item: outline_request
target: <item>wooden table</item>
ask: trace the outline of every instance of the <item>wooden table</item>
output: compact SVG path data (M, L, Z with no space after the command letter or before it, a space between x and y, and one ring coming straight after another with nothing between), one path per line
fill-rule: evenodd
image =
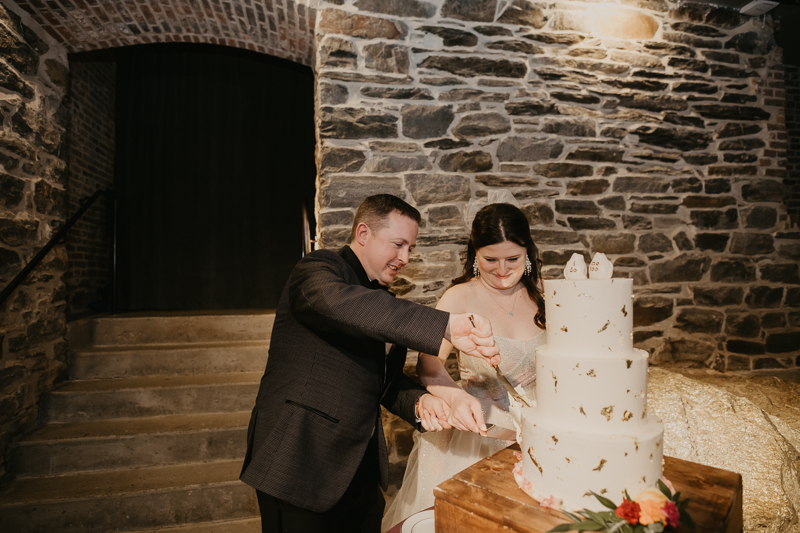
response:
M434 488L436 533L510 533L544 533L555 526L570 521L561 512L544 508L518 488L511 472L516 462L513 451L519 451L519 445L513 445L477 463ZM664 473L683 498L692 498L687 508L697 526L694 533L739 533L743 531L742 496L742 479L740 474L665 456ZM677 532L688 533L689 528L679 527Z

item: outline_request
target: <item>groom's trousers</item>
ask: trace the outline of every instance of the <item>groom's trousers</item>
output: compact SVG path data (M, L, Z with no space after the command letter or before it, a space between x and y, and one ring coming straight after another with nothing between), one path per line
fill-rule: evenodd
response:
M260 491L256 491L262 520L262 533L379 533L385 505L385 501L380 488L377 430L371 438L365 454L352 481L340 500L328 511L317 513L292 505Z

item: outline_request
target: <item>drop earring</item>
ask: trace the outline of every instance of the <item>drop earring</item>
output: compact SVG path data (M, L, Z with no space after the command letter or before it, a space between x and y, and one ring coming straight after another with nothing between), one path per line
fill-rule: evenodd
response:
M526 275L530 275L532 271L532 265L530 260L527 254L526 253L525 272Z
M472 268L474 277L479 277L480 273L477 258L477 256L474 260Z

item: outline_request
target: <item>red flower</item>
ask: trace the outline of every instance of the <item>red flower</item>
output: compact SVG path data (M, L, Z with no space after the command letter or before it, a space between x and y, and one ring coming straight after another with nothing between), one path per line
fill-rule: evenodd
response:
M673 501L666 501L662 509L662 512L667 519L668 525L675 527L679 524L679 513L678 509L676 505Z
M615 509L615 514L619 517L625 519L630 524L636 525L638 522L640 511L640 505L625 498L623 498L623 503Z

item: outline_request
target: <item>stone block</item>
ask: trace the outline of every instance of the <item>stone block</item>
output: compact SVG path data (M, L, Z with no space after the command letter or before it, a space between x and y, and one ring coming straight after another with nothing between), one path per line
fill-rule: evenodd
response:
M446 172L458 172L473 173L489 171L493 168L493 162L490 154L482 151L457 152L444 154L439 161L439 167Z
M563 267L567 263L574 253L578 253L582 255L587 264L591 261L591 256L585 250L579 249L562 249L558 250L546 250L541 253L541 259L545 265L561 265Z
M778 255L783 258L796 260L800 260L800 243L788 243L779 245L778 250Z
M384 155L375 154L370 158L365 167L365 172L388 173L398 173L412 171L427 170L431 168L431 164L427 156L422 155L412 156Z
M795 311L788 313L788 315L789 325L794 328L796 328L800 327L800 311Z
M701 250L709 250L717 252L723 252L726 250L730 235L726 233L699 233L695 235L694 243L696 247Z
M732 205L736 205L736 199L731 196L690 195L683 198L681 205L691 209L699 208L706 209L722 208Z
M696 281L700 281L708 270L711 264L711 260L709 257L686 254L681 254L674 258L658 263L651 264L649 267L650 277L654 283Z
M463 140L459 140L449 139L445 138L427 142L423 145L427 148L430 148L444 150L449 150L467 147L467 146L471 146L471 142Z
M635 249L636 236L628 233L622 233L620 234L607 234L595 235L591 237L591 248L593 253L618 254L632 253Z
M551 207L545 203L534 203L532 204L524 204L520 207L527 217L531 226L548 226L553 224L554 218L554 213Z
M372 109L329 107L321 107L320 112L319 133L322 138L356 139L377 138L397 138L397 116Z
M333 36L327 36L323 41L318 50L320 64L321 68L339 68L355 70L357 66L357 62L358 56L351 40Z
M464 227L464 217L462 211L454 205L445 205L443 206L434 206L429 208L427 212L428 220L431 226L437 227L452 226Z
M722 141L718 144L718 149L724 151L747 151L762 148L767 145L763 140L756 138L748 138L746 139L737 139Z
M533 165L533 171L540 175L551 178L574 178L594 175L594 168L590 165L570 163L562 163L548 163Z
M361 150L349 148L324 145L320 152L320 169L323 174L331 173L350 172L356 172L362 168L366 159L365 153Z
M655 252L669 252L673 251L673 243L671 239L662 233L652 233L648 234L640 235L638 247L640 252L647 254Z
M770 357L765 357L763 358L758 358L754 360L753 365L753 370L776 369L787 369L786 365L782 363L778 360Z
M694 177L687 178L680 178L674 179L671 183L671 188L674 193L701 192L703 185L699 179Z
M321 208L357 208L366 197L381 193L392 194L401 198L406 196L403 190L401 180L396 178L371 176L343 177L330 178L320 186L321 192Z
M580 237L576 232L570 231L532 229L531 232L534 242L538 245L562 245L575 244L580 242Z
M341 225L351 227L354 219L354 212L350 210L338 210L334 211L325 211L320 214L320 226L325 227Z
M702 166L703 165L708 165L714 163L718 161L718 156L715 154L682 154L683 159L689 164Z
M320 96L320 103L324 105L338 105L346 102L348 98L348 91L345 86L336 84L322 82L318 86L318 92Z
M722 312L707 309L697 308L681 309L676 318L675 325L677 328L690 333L700 333L715 334L721 331L723 322L725 317Z
M431 18L436 14L436 6L430 3L417 0L355 0L354 5L360 11L384 14L400 17Z
M65 190L59 189L52 186L44 180L40 180L35 183L33 197L37 212L47 215L66 218L66 202L67 198Z
M765 345L763 343L740 340L728 340L726 343L726 350L733 353L747 355L761 355L766 353Z
M566 119L562 120L552 119L545 119L542 124L542 132L549 133L561 136L574 137L596 137L596 125L594 120L578 119ZM621 153L620 153L618 161L621 161Z
M652 229L653 225L651 219L646 217L626 215L623 215L622 219L623 223L623 227L628 230L648 230Z
M413 291L416 287L416 285L404 277L397 276L390 286L390 291L397 296L403 296Z
M406 174L405 183L407 189L417 204L421 205L460 201L467 201L470 197L470 186L469 179L463 176L438 174Z
M617 229L617 225L615 221L611 219L596 217L568 217L567 221L570 227L576 231L587 230L608 230Z
M707 104L709 105L696 105L692 108L703 117L710 119L740 121L765 121L769 120L771 116L769 112L757 107L729 105Z
M492 175L477 175L476 181L489 187L507 187L522 186L532 188L538 186L539 180L525 176L514 176ZM531 192L530 190L525 192Z
M16 207L22 200L26 181L1 171L0 172L0 190L4 191L0 197L0 205L10 209Z
M543 28L547 23L547 19L544 14L541 6L527 0L513 0L510 4L502 13L496 22L504 24L512 24L537 29Z
M715 286L711 287L692 287L695 305L721 307L741 304L744 296L744 288L740 286Z
M685 116L672 112L668 112L664 114L663 120L664 122L681 126L688 126L698 128L705 128L705 121L697 117Z
M624 154L624 150L611 148L597 147L581 147L568 154L567 160L589 161L596 162L610 162L617 163L621 162Z
M786 298L785 305L788 307L800 307L800 288L788 288Z
M704 362L710 359L716 353L716 343L714 342L705 340L701 337L697 336L686 338L666 338L664 345L658 354L659 359L666 358L670 358L675 361L691 361Z
M786 332L784 333L773 333L768 335L766 339L766 351L769 353L795 353L800 352L800 332Z
M719 91L719 87L710 83L696 82L681 82L673 84L673 92L683 93L690 92L704 94L714 94Z
M772 32L760 31L750 31L735 35L725 43L724 48L734 50L743 53L753 55L764 55L773 49L777 46Z
M371 69L389 73L400 74L407 74L409 70L409 62L408 51L406 47L398 45L386 43L376 43L364 45L363 52L366 67Z
M494 59L471 56L437 56L433 55L427 57L419 64L418 68L438 70L463 77L473 77L484 76L500 78L524 78L527 74L527 67L524 62L504 59Z
M753 163L758 161L758 156L754 154L727 153L723 155L723 161L727 163L742 163L740 164Z
M536 55L543 54L544 50L540 47L526 41L516 40L501 40L488 43L485 45L487 49L530 55Z
M652 338L656 338L663 337L664 332L660 330L650 330L646 331L633 331L633 340L634 346L639 347L640 344Z
M475 47L478 43L478 37L473 33L455 28L439 26L420 26L419 31L432 34L442 39L443 46L448 47Z
M679 206L677 204L661 203L653 203L645 204L637 202L631 202L630 211L634 213L653 214L659 214L663 215L670 214L675 214L678 210Z
M458 137L466 138L483 137L505 133L511 131L511 124L508 118L498 113L476 113L463 116L453 129L453 134Z
M800 284L799 266L796 262L791 264L764 264L759 266L761 276L760 279L764 281L787 284Z
M745 298L745 303L751 308L774 308L780 306L783 299L784 291L783 287L756 286L751 286Z
M597 200L598 204L602 205L605 208L612 211L623 211L627 208L625 200L622 196L611 196Z
M445 134L450 126L455 116L451 106L417 105L407 105L402 107L402 129L403 135L410 138L419 139L432 138L441 136Z
M33 220L4 218L0 218L0 242L9 246L30 246L38 243L38 236L39 220Z
M613 192L628 193L649 193L662 194L668 192L671 183L665 178L646 176L619 176L614 179L613 188Z
M601 99L596 96L588 94L569 93L567 92L553 91L549 95L556 100L581 104L586 105L592 105L600 103Z
M641 109L654 112L673 111L685 111L689 106L687 102L683 97L667 95L658 95L634 93L629 95L621 95L617 96L620 106L633 109ZM641 127L636 129L642 130L643 136L652 140L649 144L663 145L665 141L670 139L671 144L677 142L684 144L687 140L686 136L675 133L665 129ZM651 90L661 90L653 86ZM701 136L695 136L694 139L701 139ZM644 82L639 82L640 86Z
M593 202L589 200L575 200L557 199L555 202L555 210L560 214L589 215L598 215L602 213L602 209Z
M507 137L501 140L497 148L497 157L499 161L511 161L515 162L526 161L539 161L545 159L555 159L563 152L563 144L558 140L550 138L516 137Z
M533 98L520 102L518 101L506 103L505 108L507 113L512 116L538 116L558 113L555 103L534 98Z
M640 268L646 266L647 263L643 260L636 257L619 257L615 259L613 263L615 267L628 268Z
M711 267L711 281L718 282L747 282L756 280L756 269L750 260L744 259L725 259L717 262Z
M707 133L675 128L668 128L652 126L641 126L631 131L631 132L639 137L640 142L660 147L666 149L673 149L683 151L705 150L711 142L711 135Z
M441 9L441 17L450 18L474 22L493 22L496 8L496 3L491 0L445 0Z
M725 324L725 333L734 337L755 338L759 336L761 332L761 324L757 315L733 312L729 312L726 317Z
M783 202L786 192L784 185L778 181L765 179L758 179L749 181L742 186L742 197L746 200L752 202Z
M607 190L610 185L609 181L605 179L576 179L567 181L567 187L566 191L568 195L575 196L584 196L601 194Z
M786 317L783 313L777 312L775 313L765 313L761 318L761 327L765 329L769 329L782 328L786 326L787 322Z
M734 233L731 243L730 249L731 253L752 256L752 255L769 254L775 251L774 242L772 235L757 233Z
M395 40L403 37L403 33L397 25L391 21L386 19L351 13L336 9L323 9L320 14L319 31L323 34L339 34L366 39L390 39Z
M693 225L700 229L705 229L726 230L738 228L738 210L735 208L731 208L724 211L720 210L692 210L690 213L690 218Z
M330 249L335 250L340 248L350 242L350 228L338 227L327 227L321 229L321 232L319 246L324 249Z

